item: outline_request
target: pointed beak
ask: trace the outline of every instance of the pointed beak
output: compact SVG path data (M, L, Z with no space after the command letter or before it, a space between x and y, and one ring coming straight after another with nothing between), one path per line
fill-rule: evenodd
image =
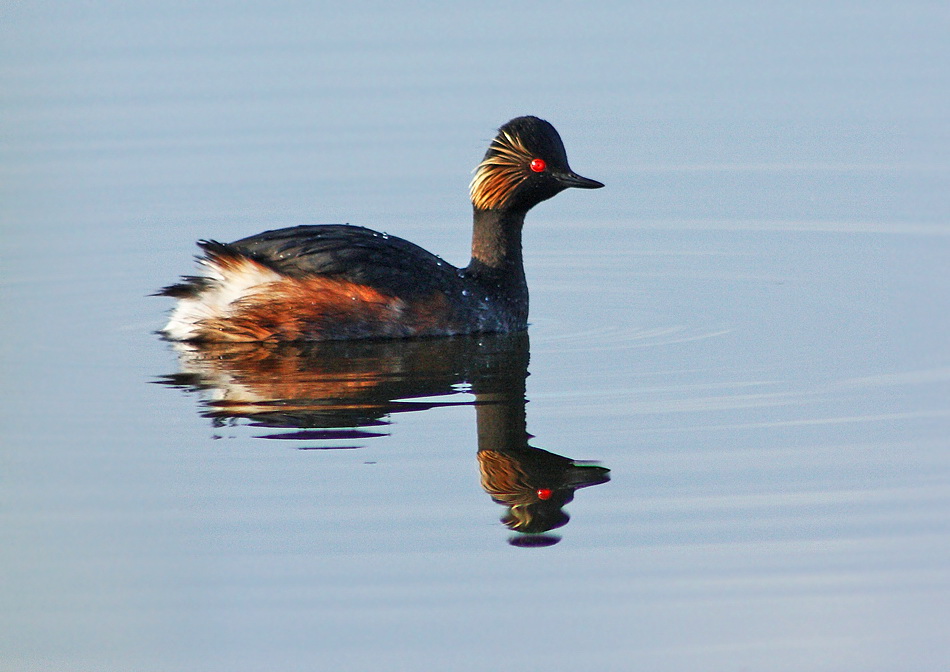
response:
M568 172L557 176L558 182L566 188L572 187L576 188L593 189L601 188L605 185L601 182L580 176L573 172Z

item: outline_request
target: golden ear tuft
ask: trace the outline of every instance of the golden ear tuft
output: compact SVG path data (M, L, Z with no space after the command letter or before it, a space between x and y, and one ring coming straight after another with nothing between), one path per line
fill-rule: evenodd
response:
M475 207L481 209L490 209L500 207L514 191L529 175L525 168L530 165L532 157L520 138L503 130L492 142L484 160L477 167L470 186L471 201Z

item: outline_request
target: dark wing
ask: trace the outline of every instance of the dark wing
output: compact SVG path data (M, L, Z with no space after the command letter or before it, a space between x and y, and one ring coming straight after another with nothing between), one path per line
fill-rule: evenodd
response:
M226 247L291 277L299 277L313 274L332 276L355 283L370 285L386 292L402 296L427 295L434 291L450 291L459 283L458 269L437 256L406 240L361 227L349 225L306 225L265 232L230 243Z

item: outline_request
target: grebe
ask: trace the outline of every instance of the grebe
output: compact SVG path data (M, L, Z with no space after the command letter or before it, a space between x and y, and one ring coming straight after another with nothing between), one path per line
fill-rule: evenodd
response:
M268 231L227 244L200 240L202 276L189 276L157 293L180 299L162 333L171 340L247 342L443 336L468 333L518 331L527 328L528 294L523 265L521 236L525 215L533 206L569 187L594 189L605 185L572 172L561 138L551 124L534 116L516 117L501 127L476 170L470 188L474 219L471 263L459 269L409 241L361 227L348 225L307 225Z

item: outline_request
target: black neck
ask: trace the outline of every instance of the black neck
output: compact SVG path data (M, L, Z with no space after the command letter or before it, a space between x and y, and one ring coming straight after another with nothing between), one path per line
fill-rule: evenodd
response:
M486 296L492 296L503 311L505 318L504 330L524 329L527 323L528 309L528 290L524 270L522 252L522 232L525 212L475 209L471 262L465 270L466 275L481 286Z
M475 208L474 213L471 271L477 268L508 274L512 272L523 275L522 234L525 213L520 213L503 210L483 210Z

